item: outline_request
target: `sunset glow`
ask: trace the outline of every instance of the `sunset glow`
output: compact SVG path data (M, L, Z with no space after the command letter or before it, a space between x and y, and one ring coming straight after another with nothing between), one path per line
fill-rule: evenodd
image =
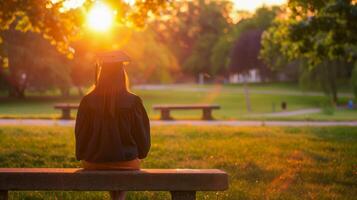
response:
M87 18L88 27L95 31L103 32L109 30L113 24L114 13L113 12L108 6L102 3L96 3L93 7L89 12Z
M231 0L234 4L236 9L241 10L243 10L254 11L255 9L264 5L269 5L267 6L274 5L279 5L283 4L287 2L287 0ZM82 6L85 0L65 0L63 3L64 10L68 10L74 8L76 8ZM135 4L135 0L124 0L124 2L125 2L132 6L133 5ZM53 0L50 2L55 3L59 1L60 0Z
M286 3L287 0L232 0L234 4L236 9L241 10L243 10L252 11L252 13L255 9L264 5L270 6L273 5L280 5Z

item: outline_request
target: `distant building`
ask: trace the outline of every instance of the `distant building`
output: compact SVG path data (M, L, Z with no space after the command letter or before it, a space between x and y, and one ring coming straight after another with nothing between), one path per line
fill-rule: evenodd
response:
M275 81L283 82L286 81L296 81L298 78L298 69L296 66L290 65L292 66L288 66L285 69L278 72L269 72L269 75L266 74L265 76L262 76L259 69L253 69L249 70L248 75L244 75L241 73L231 73L229 76L229 83L234 83L238 84L240 83L244 83L244 77L246 80L246 82L251 83L257 83Z
M262 82L261 75L260 77L258 70L256 69L252 69L254 70L249 70L248 75L239 74L239 73L230 74L229 79L229 83L244 83L246 78L246 82L251 83L257 83Z

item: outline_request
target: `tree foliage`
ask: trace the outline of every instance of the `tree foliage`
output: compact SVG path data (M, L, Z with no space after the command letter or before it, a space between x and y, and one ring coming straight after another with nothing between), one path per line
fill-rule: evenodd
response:
M39 33L45 38L49 40L51 43L55 44L57 48L63 52L69 53L68 48L68 44L77 32L83 20L82 12L78 12L78 9L69 10L65 12L61 12L64 1L51 1L47 0L31 1L21 0L23 1L11 0L0 2L0 30L3 31L13 28L13 29L25 32L29 31ZM2 57L7 56L2 53Z
M262 62L258 58L261 45L260 44L262 30L256 29L251 29L253 30L249 30L242 33L239 38L234 45L231 52L230 59L230 71L235 72L246 74L249 70L262 68L264 67Z
M215 67L215 71L220 71L217 69L221 69L220 73L221 72L227 72L229 66L232 61L232 55L233 55L231 51L234 49L234 45L239 41L242 36L247 34L246 32L252 31L263 30L267 29L271 24L277 14L279 13L280 9L277 7L261 7L256 10L255 14L247 18L241 20L238 24L234 25L230 31L222 35L221 36L218 41L213 48L212 52L211 61ZM255 55L255 59L258 60L258 56ZM260 43L259 40L256 41ZM254 44L257 46L257 43Z
M336 0L322 1L316 0L312 1L296 0L290 0L288 5L292 13L285 13L285 18L277 18L275 24L267 31L264 34L262 43L263 43L262 57L271 67L278 67L290 60L297 59L306 59L312 68L326 60L330 61L339 60L345 62L355 62L357 57L357 23L357 4L350 0ZM274 52L283 56L273 56Z
M316 65L327 59L330 60L338 60L350 62L356 61L357 57L357 50L356 46L357 42L357 5L350 0L331 0L326 2L321 8L322 4L318 1L313 4L308 4L306 5L313 8L309 9L314 13L310 16L308 13L294 12L303 19L301 20L293 20L290 25L289 38L296 46L297 54L308 58L309 61L312 66ZM320 7L314 6L316 3Z
M39 33L46 39L47 39L59 49L63 52L72 53L69 47L70 42L77 38L83 29L83 26L85 22L85 16L91 6L96 1L90 0L85 0L81 6L75 7L68 7L69 4L75 2L72 0L38 0L34 1L22 0L8 0L4 1L0 1L0 31L7 30L12 26L17 30L26 32L29 31ZM157 0L153 1L149 0L139 1L135 1L134 6L130 6L122 0L106 0L105 2L111 5L113 9L117 13L116 17L117 21L123 23L129 20L134 24L138 26L143 26L151 13L151 15L158 14L167 4L168 0Z
M173 81L173 79L180 75L180 70L177 61L175 57L165 44L161 43L157 38L155 33L150 28L143 30L128 29L129 28L124 27L113 29L105 38L97 39L93 39L93 34L88 34L83 37L73 45L77 55L74 57L73 74L72 73L74 84L81 86L85 86L93 83L95 57L95 51L107 51L121 49L130 55L132 61L126 68L130 76L132 81L136 83L157 82L169 83ZM83 76L83 74L91 74L92 76Z
M356 2L349 0L329 0L325 1L317 0L310 1L302 0L290 0L288 4L289 12L284 13L284 16L276 19L275 24L264 33L262 41L263 48L261 52L261 56L268 65L273 68L281 68L292 62L299 60L306 64L307 69L303 69L304 73L310 73L309 77L315 77L312 79L319 83L332 98L335 103L338 101L337 92L337 79L346 74L345 71L351 69L351 64L356 62L357 58L357 7Z
M18 97L24 97L25 90L29 87L32 89L43 90L56 86L60 88L63 94L67 94L70 81L69 73L70 73L69 61L65 56L61 54L43 38L39 34L27 32L27 33L11 30L4 33L5 44L9 60L8 75L5 77L9 83L10 91L10 95Z
M294 58L294 49L290 42L289 44L288 34L289 28L286 21L281 20L277 19L273 25L262 34L262 38L261 42L262 46L260 53L260 57L263 61L266 64L272 69L277 70L281 70L291 62Z
M86 60L79 57L75 62L70 62L60 55L56 54L50 44L56 47L58 51L64 54L71 59L75 53L73 46L75 40L77 40L83 35L85 23L85 17L95 0L84 0L81 5L73 6L74 0L38 0L34 1L22 0L5 0L7 1L0 1L0 80L6 80L10 90L10 94L19 97L24 97L24 91L28 85L35 88L44 87L49 87L55 84L64 92L70 83L70 65L75 63L79 60ZM143 26L149 17L158 14L167 5L168 1L164 0L152 0L137 1L131 6L124 1L112 0L106 0L105 2L111 5L116 14L116 19L119 24L129 24L130 21L135 26ZM78 78L81 71L77 66L72 72L72 78ZM74 84L79 85L85 83L81 79L75 79ZM39 78L40 74L47 74L48 76ZM43 48L48 49L44 54ZM36 83L41 80L41 84ZM4 37L7 33L8 37Z
M204 0L190 1L177 1L172 4L172 8L165 13L163 18L152 25L153 29L157 32L161 41L167 44L178 60L180 64L186 72L195 75L202 72L210 72L213 64L210 62L211 50L219 37L222 33L228 30L230 21L229 14L232 8L232 4L227 1L202 1Z

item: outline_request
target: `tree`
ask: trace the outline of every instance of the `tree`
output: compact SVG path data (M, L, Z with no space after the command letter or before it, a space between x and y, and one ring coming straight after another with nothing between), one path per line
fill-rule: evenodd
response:
M263 32L261 41L262 47L260 51L260 57L265 64L270 68L274 70L280 70L287 66L291 61L295 59L293 55L294 55L294 50L291 45L288 41L288 32L289 30L286 24L288 22L278 19L276 19L272 26L267 29L267 30Z
M247 84L247 80L246 80L249 75L249 71L252 69L263 69L264 65L259 59L258 57L260 49L260 42L262 31L258 29L254 30L249 30L241 34L237 41L235 43L231 52L229 66L231 72L237 72L244 75L244 88L246 100L247 110L250 111L252 110L251 107L248 88Z
M24 63L17 62L18 58L15 54L12 54L15 50L7 49L4 44L2 35L8 30L15 31L30 32L37 33L54 45L59 51L65 54L69 57L73 57L74 52L71 43L81 35L85 19L85 15L94 1L90 0L85 0L81 6L75 7L71 7L72 0L61 0L57 1L43 0L34 1L18 0L7 0L5 1L0 1L0 32L0 60L2 64L0 72L0 79L7 80L12 89L10 93L17 97L23 97L27 82L27 77L23 72L19 72L19 68L25 68ZM122 1L107 0L106 2L111 5L113 9L117 10L116 18L118 22L124 23L129 20L138 26L143 26L150 14L159 14L162 8L166 8L167 0L162 0L150 1L152 0L137 1L133 7ZM26 62L26 68L41 64ZM32 51L33 49L27 49L15 48L19 51L24 52ZM3 68L8 64L8 69L6 74ZM27 53L23 53L23 57L30 58ZM14 47L12 44L6 47ZM53 62L49 60L46 62Z
M263 69L264 65L259 58L259 53L261 45L260 43L261 37L263 31L258 29L253 29L242 33L235 43L232 49L230 57L230 61L229 65L230 67L230 71L239 73L246 74L252 69Z
M91 40L89 38L83 37L81 39L73 43L72 45L76 52L74 57L71 61L70 63L71 69L70 76L72 84L76 87L78 92L79 96L84 96L83 87L87 87L91 85L93 85L95 78L95 56L88 47L90 46L89 44Z
M213 70L222 74L230 72L237 72L241 73L246 77L250 69L259 69L262 76L266 78L267 68L259 59L260 43L261 33L270 26L273 20L280 10L278 7L261 7L251 16L243 19L230 30L226 33L221 35L220 37L213 47L210 59L214 66ZM244 87L247 109L249 112L251 109L248 86L247 82L244 82Z
M353 91L356 101L357 99L357 63L355 63L354 68L352 73L351 84L352 82Z
M280 7L262 7L257 9L255 13L249 17L243 18L240 22L233 26L231 30L226 33L222 34L218 40L215 44L212 50L212 54L210 58L211 61L214 65L214 70L223 74L228 72L229 68L231 50L232 50L235 43L240 38L242 34L250 30L264 30L268 28L272 23L275 17L280 11Z
M213 2L206 4L201 2L200 6L202 10L200 15L198 19L198 24L200 28L200 34L194 44L190 55L184 63L183 67L186 71L190 72L195 75L202 73L212 73L214 67L211 62L210 58L212 54L212 49L222 33L230 27L224 14L225 10L225 4L220 4Z
M74 59L75 64L73 64L72 77L73 82L80 91L81 87L93 84L95 56L95 51L108 51L121 49L130 55L132 61L126 68L129 75L133 74L131 82L140 83L155 83L159 82L164 83L172 83L176 77L181 75L178 63L175 57L165 44L158 40L155 33L149 28L142 30L131 29L126 27L116 27L106 37L99 40L93 39L93 35L91 34L84 35L81 40L78 41L73 45L76 52ZM83 74L89 74L92 76L83 76Z
M226 75L228 71L230 59L229 55L231 48L232 44L234 43L233 38L234 37L226 36L221 36L216 42L213 47L211 53L210 61L212 65L211 69L211 73L214 74L219 74Z
M316 0L312 1L300 0L290 0L288 6L292 12L286 15L285 19L277 20L275 25L264 34L262 43L263 43L262 57L268 64L277 67L294 60L305 60L307 63L305 72L310 72L314 75L314 71L320 71L318 68L324 69L324 73L317 73L318 76L323 76L316 80L331 80L329 81L320 83L328 94L330 94L332 102L338 103L337 88L337 82L338 74L344 74L343 71L350 68L351 64L356 62L357 54L357 26L355 22L357 21L357 7L356 3L350 0L332 0L326 1ZM343 63L343 65L336 65L336 63ZM281 55L275 57L276 53Z
M9 96L24 98L25 96L25 90L30 87L30 88L38 90L43 90L58 86L60 89L63 95L68 95L70 83L69 74L69 62L64 55L60 54L59 52L37 33L29 33L31 32L24 33L13 30L4 32L4 44L6 48L9 60L8 75L5 77L10 84L9 87ZM46 76L42 75L46 74Z
M161 42L168 44L169 48L173 52L179 63L186 72L195 75L202 72L210 73L213 66L210 60L211 50L219 37L223 32L228 31L229 25L231 21L229 14L232 8L232 4L227 1L207 1L201 0L187 1L181 1L173 2L173 6L171 10L167 11L164 15L163 19L159 20L152 24L153 28L157 33Z
M355 60L357 55L356 47L357 37L357 27L356 23L357 17L357 5L350 0L330 0L325 3L323 7L314 8L314 13L309 16L308 13L303 13L299 12L295 14L303 19L291 21L289 26L290 28L289 37L294 44L297 45L297 53L308 57L309 61L312 66L316 65L325 60L340 60L349 62ZM292 1L292 2L298 3L298 1Z
M127 67L128 75L133 74L132 82L141 83L172 83L175 77L177 77L182 73L177 60L173 54L166 45L157 40L155 33L152 30L148 29L144 31L127 30L125 34L119 34L129 36L127 42L120 47L130 55L134 61Z
M40 0L34 1L20 0L7 0L5 1L0 1L0 31L8 30L12 26L14 26L16 30L38 32L45 38L55 44L58 49L68 53L70 53L69 45L72 40L77 38L81 31L85 20L85 16L89 9L95 1L89 0L84 0L81 5L74 6L71 4L77 4L72 0ZM151 0L135 1L135 4L131 8L124 0L106 0L105 2L111 5L111 6L116 13L116 18L118 22L125 23L129 20L138 26L143 26L150 14L153 15L160 14L161 10L167 6L168 0Z
M208 59L211 55L211 50L217 39L217 36L214 34L210 34L206 33L199 37L197 41L196 41L190 56L187 58L183 66L185 71L195 75L197 75L200 73L210 73L212 66L210 60Z

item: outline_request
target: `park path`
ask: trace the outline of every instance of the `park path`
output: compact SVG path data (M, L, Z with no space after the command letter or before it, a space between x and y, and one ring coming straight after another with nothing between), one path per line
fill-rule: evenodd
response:
M192 87L192 85L182 84L166 84L154 85L147 84L145 85L139 85L133 86L134 89L147 90L168 90L175 91L196 92L204 92L209 91L213 88L201 87ZM276 95L297 96L325 96L327 95L322 92L310 91L295 91L287 89L270 89L262 88L260 89L252 88L248 90L252 94L263 94ZM240 88L224 88L225 91L232 92L243 92L243 87L238 87ZM338 95L341 97L352 98L355 96L351 93L347 93L341 92ZM220 86L222 85L217 85Z
M357 126L357 121L223 121L219 120L211 121L186 120L169 121L153 120L150 122L152 126L171 125L178 125L201 126L235 126L239 127L248 126L282 126L286 127L290 126L292 127L313 126L317 127L334 126ZM75 122L74 120L61 120L39 119L0 119L0 126L22 125L37 126L67 126L71 127L74 126Z
M258 116L273 117L284 117L300 115L312 114L316 113L320 113L322 110L319 108L311 108L307 109L303 109L292 111L287 111L271 113L261 114L252 115L254 116Z

